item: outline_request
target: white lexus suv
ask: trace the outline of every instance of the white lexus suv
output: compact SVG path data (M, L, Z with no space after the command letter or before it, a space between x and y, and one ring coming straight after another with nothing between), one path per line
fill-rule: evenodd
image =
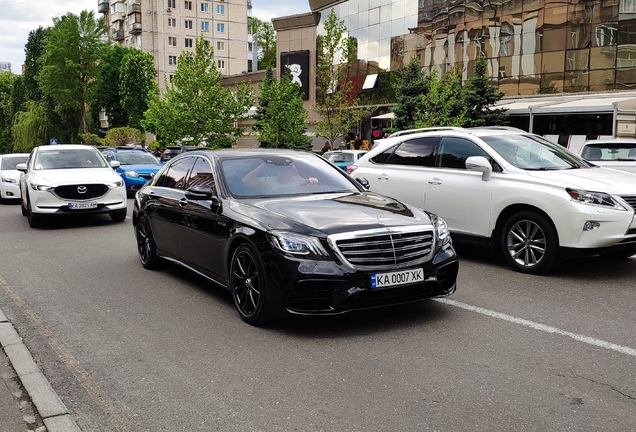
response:
M476 240L490 244L495 252L500 252L515 270L526 273L541 274L553 268L562 258L579 254L599 254L614 258L630 257L636 253L636 174L600 167L539 136L518 129L506 127L462 128L441 127L399 132L382 141L355 164L351 175L372 190L418 206L444 218L455 240Z
M75 214L95 214L106 213L116 222L124 221L127 213L127 198L125 186L121 176L113 169L120 165L115 160L109 165L103 155L94 147L83 145L68 145L35 146L26 163L18 164L17 169L23 173L20 178L21 202L22 214L28 217L30 227L40 227L46 217L65 216Z

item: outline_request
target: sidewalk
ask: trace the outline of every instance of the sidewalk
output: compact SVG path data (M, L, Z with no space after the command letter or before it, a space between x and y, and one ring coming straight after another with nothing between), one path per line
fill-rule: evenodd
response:
M0 309L0 423L2 432L81 432L66 408L34 361L26 346L2 311Z

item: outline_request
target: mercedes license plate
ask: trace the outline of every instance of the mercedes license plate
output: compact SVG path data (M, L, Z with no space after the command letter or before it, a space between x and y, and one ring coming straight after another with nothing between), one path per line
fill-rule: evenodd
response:
M424 273L422 268L414 269L402 271L394 272L371 274L371 289L402 285L407 285L424 281Z

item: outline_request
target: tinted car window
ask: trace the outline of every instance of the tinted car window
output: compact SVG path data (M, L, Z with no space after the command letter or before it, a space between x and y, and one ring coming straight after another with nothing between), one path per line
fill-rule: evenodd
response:
M18 163L25 163L27 160L27 156L6 156L2 158L1 163L0 169L5 170L15 170Z
M188 187L200 185L206 185L215 188L215 182L210 163L205 158L198 157L195 162L192 172L188 181Z
M183 189L185 185L186 176L193 162L193 157L188 157L176 161L167 169L157 181L156 186L160 186L178 189Z
M397 148L389 162L389 164L419 166L432 166L433 160L433 153L436 140L436 137L425 137L404 142Z
M386 164L390 158L394 151L396 147L391 147L383 152L369 159L374 163L379 164Z
M465 163L467 158L473 156L482 156L490 161L491 159L489 155L480 147L475 143L466 139L455 137L443 137L440 142L439 149L436 160L436 167L459 169L466 169Z

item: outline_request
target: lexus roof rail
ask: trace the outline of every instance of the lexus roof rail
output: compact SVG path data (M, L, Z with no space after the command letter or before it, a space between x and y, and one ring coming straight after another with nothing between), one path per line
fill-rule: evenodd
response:
M429 127L425 128L412 129L401 131L395 132L389 136L389 138L393 137L397 137L402 135L421 132L434 131L454 130L458 131L467 132L469 131L464 128L458 127Z
M481 126L470 128L471 129L484 129L489 130L487 129L494 130L507 130L511 131L528 132L524 130L516 127L508 126L502 126L494 125L492 126Z

